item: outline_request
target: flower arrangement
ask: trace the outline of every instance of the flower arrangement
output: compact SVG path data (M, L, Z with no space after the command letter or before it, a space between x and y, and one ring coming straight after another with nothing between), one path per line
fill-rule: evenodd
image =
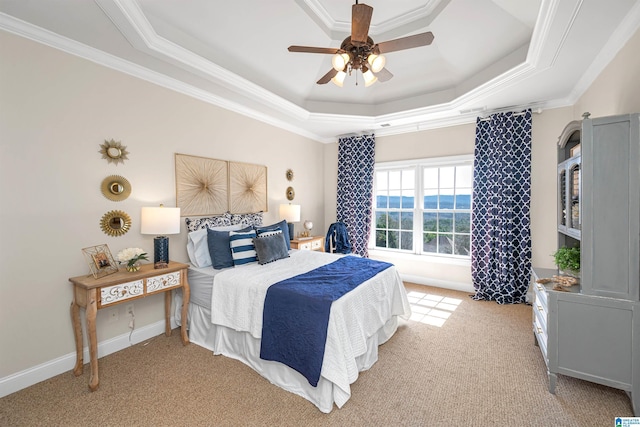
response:
M136 271L140 269L138 263L142 260L148 260L147 253L143 249L137 248L127 248L122 250L117 254L117 258L120 263L126 263L126 267L128 271Z

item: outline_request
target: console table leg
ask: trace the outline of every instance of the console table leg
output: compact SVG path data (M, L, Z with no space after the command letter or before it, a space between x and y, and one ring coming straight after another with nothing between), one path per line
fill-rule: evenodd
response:
M74 331L74 336L76 348L76 363L73 370L74 375L78 376L82 375L83 371L83 343L82 330L80 316L80 307L74 300L71 304L71 315L72 323Z
M86 313L87 333L89 340L90 367L91 371L89 385L89 389L94 392L99 386L97 351L96 317L97 313L97 302L95 289L90 291L89 300L86 309Z
M189 338L187 333L188 313L188 305L190 297L190 289L189 284L187 280L187 273L184 269L184 281L182 291L183 301L181 313L181 337L184 345L190 344Z
M171 313L171 291L166 291L165 293L164 291L165 297L165 334L167 337L171 336L170 311Z

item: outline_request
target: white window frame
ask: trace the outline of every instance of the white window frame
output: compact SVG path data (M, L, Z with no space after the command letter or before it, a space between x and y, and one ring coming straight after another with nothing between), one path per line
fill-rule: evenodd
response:
M374 165L374 177L378 171L397 171L411 169L415 171L413 220L413 250L408 250L376 247L376 240L375 231L377 206L376 208L377 183L374 178L374 191L373 196L374 198L371 221L371 235L369 241L369 249L373 251L381 251L399 254L412 254L439 259L447 258L451 259L470 260L470 255L445 254L430 252L424 252L422 243L423 223L422 219L424 212L431 212L435 211L431 209L424 209L422 201L424 192L423 185L423 168L428 167L471 166L473 171L473 154L432 158L417 159L388 162L379 162ZM463 210L436 210L446 212L466 212L468 210ZM471 200L471 206L468 211L470 212L473 205L473 200Z

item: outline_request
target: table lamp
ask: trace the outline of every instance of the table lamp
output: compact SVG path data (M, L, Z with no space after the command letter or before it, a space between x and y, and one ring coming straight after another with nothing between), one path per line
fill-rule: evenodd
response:
M141 207L141 234L153 234L157 235L154 239L154 269L168 268L169 260L169 238L165 235L170 234L180 234L180 208L174 208L164 207L162 204L158 207Z
M286 204L281 204L279 207L279 215L281 220L283 219L287 221L287 223L289 230L289 235L291 241L295 238L294 233L294 222L300 222L300 205Z

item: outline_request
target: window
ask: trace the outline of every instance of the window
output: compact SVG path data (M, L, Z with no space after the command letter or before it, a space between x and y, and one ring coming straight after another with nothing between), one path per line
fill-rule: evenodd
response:
M472 200L472 155L423 160L376 164L374 187L375 200L373 220L372 247L378 249L385 249L427 255L439 255L463 257L470 257L471 208Z

